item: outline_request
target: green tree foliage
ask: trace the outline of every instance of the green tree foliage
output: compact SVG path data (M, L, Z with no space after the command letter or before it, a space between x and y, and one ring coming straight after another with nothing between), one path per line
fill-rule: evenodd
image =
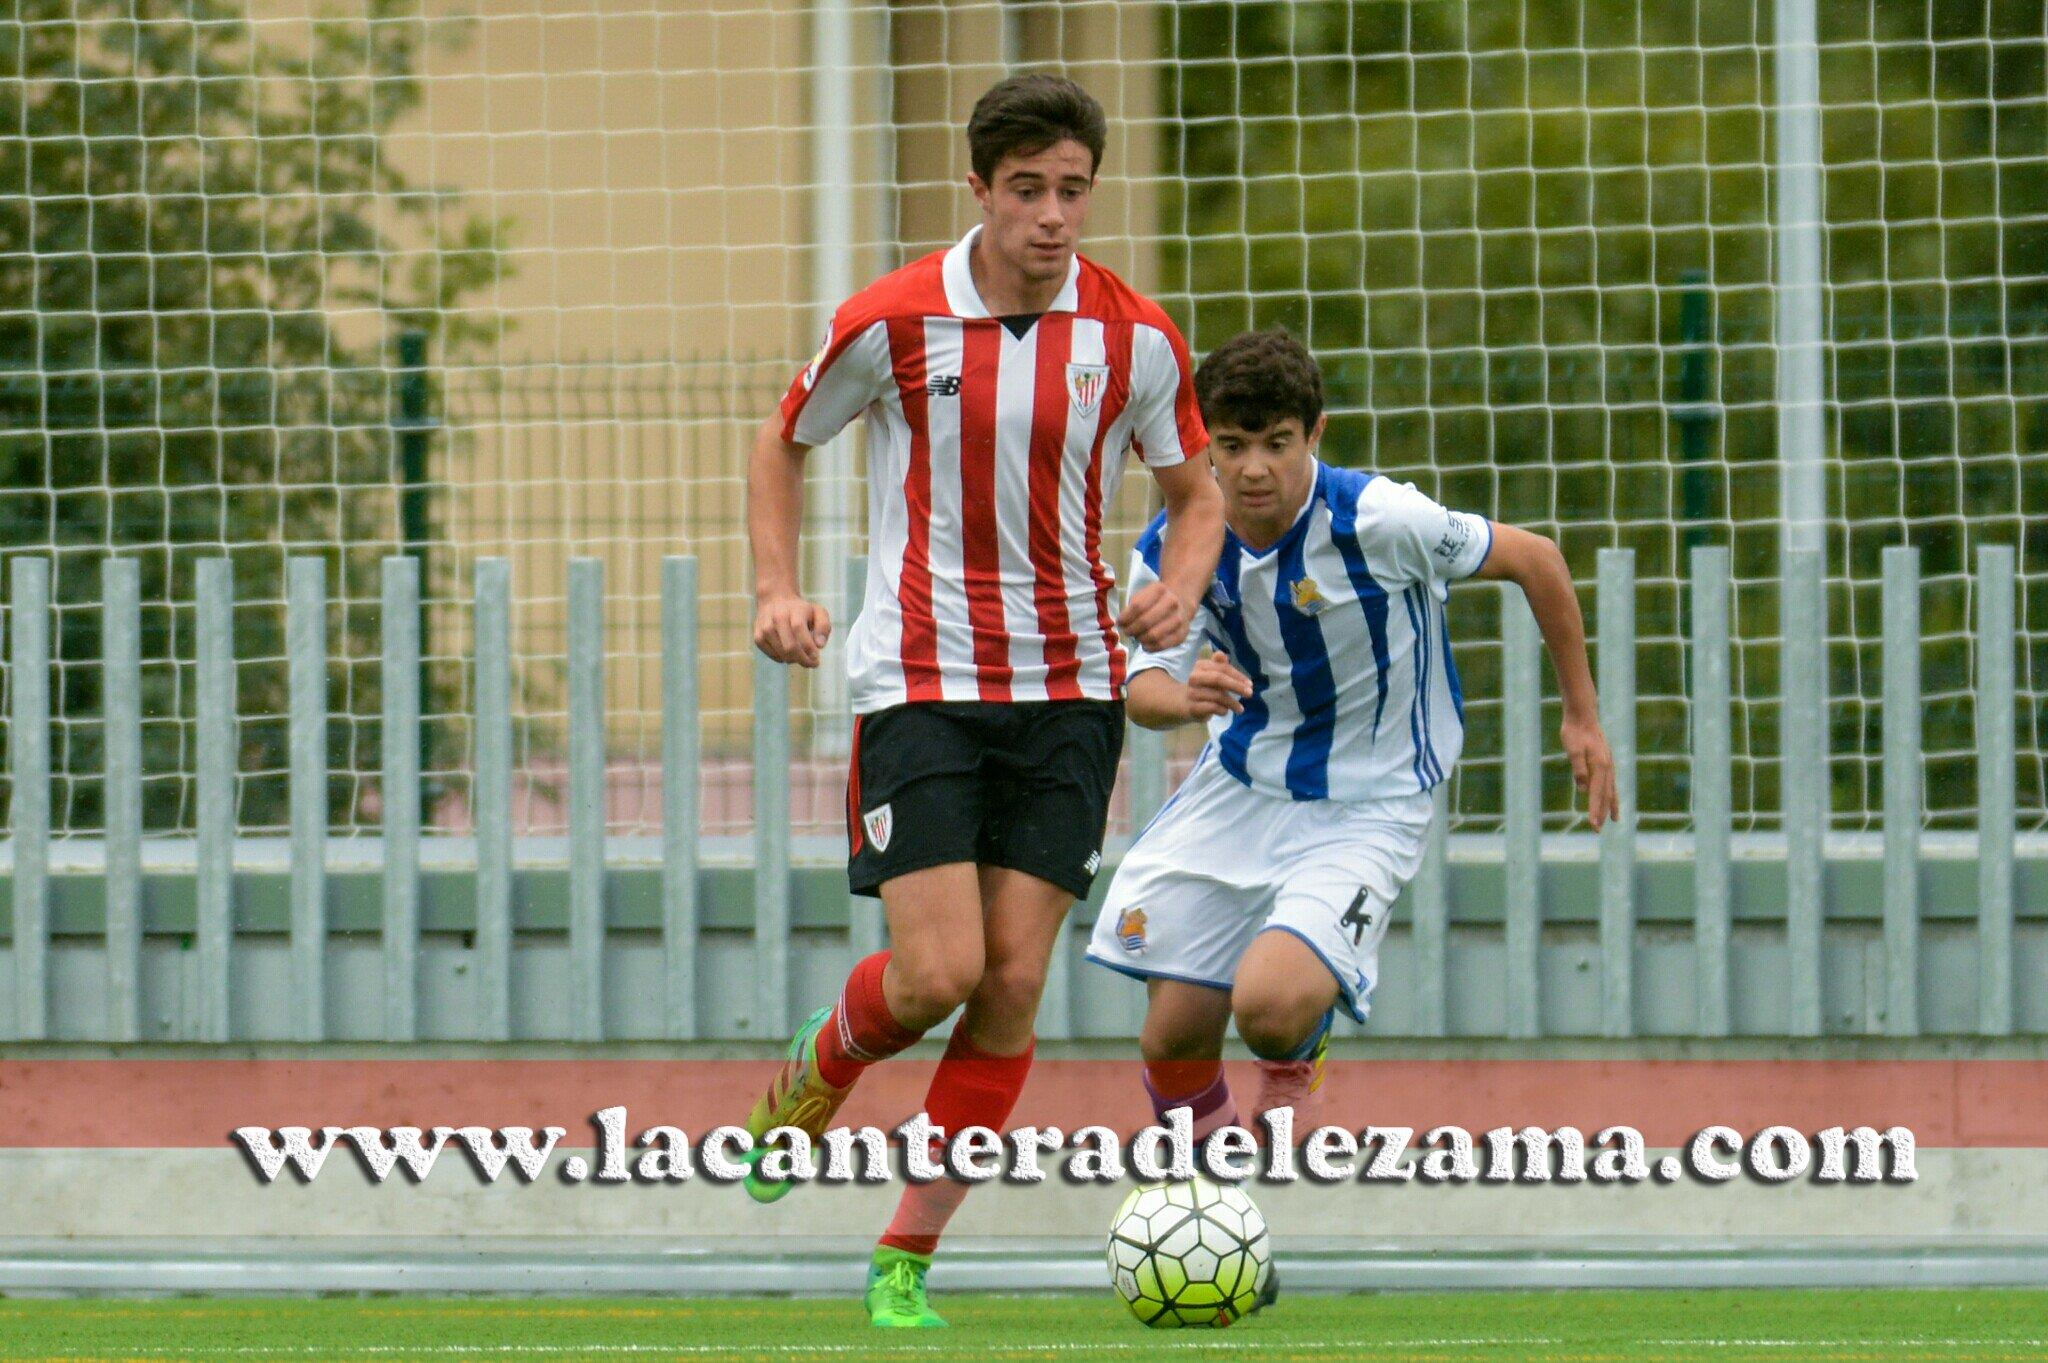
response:
M1245 326L1288 325L1322 357L1334 408L1327 455L1411 479L1450 502L1554 534L1588 584L1599 547L1633 547L1641 579L1643 810L1680 821L1685 807L1681 589L1689 537L1731 544L1738 573L1739 809L1775 811L1777 499L1771 211L1774 94L1770 0L1467 0L1463 3L1326 2L1162 6L1161 102L1171 129L1165 153L1164 279L1199 352ZM2023 570L2048 572L2048 163L2040 7L2014 0L1823 4L1819 5L1829 421L1836 806L1852 820L1879 808L1878 552L1907 538L1924 553L1930 802L1936 810L1973 804L1966 574L1980 543L2028 543ZM1718 415L1690 508L1679 428L1671 419L1687 351L1679 324L1688 293L1708 304L1707 396ZM2048 676L2048 592L2030 591L2023 667ZM1460 794L1467 813L1498 812L1496 770L1469 771ZM1497 652L1467 649L1468 696L1497 695ZM1468 752L1498 754L1498 712L1479 703ZM2022 808L2042 817L2042 764L2022 761ZM1494 637L1485 593L1466 604L1473 637ZM1552 766L1549 807L1569 807L1566 772ZM2038 752L2042 716L2029 710L2020 741Z
M491 322L459 310L462 301L499 277L502 224L467 212L458 196L411 180L385 155L386 135L418 105L428 29L402 0L362 0L344 17L253 27L230 0L23 0L0 25L0 544L56 557L59 826L92 827L99 819L98 566L110 551L140 560L144 584L145 821L157 828L190 824L191 677L193 561L227 552L234 565L244 826L281 824L284 793L283 567L288 554L323 554L333 598L333 765L340 774L374 768L366 716L375 713L376 561L398 543L391 413L391 339L403 327L428 331L444 356L490 338ZM345 812L357 792L338 784L334 803Z

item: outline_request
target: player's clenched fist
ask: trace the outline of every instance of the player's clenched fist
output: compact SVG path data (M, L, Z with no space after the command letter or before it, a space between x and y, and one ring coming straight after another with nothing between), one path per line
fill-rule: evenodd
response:
M1186 637L1193 614L1193 607L1181 600L1164 583L1155 581L1146 585L1131 595L1117 623L1119 627L1149 652L1162 652L1182 642Z
M762 599L758 602L753 631L753 644L775 662L817 668L822 649L829 640L831 624L827 610L792 593Z
M1250 680L1232 664L1223 652L1213 650L1211 655L1196 662L1187 680L1187 708L1190 719L1203 719L1242 712L1242 698L1251 696L1253 689Z

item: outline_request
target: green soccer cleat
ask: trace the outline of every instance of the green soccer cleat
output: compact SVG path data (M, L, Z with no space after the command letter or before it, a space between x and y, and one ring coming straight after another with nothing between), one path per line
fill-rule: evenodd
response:
M751 1197L764 1204L778 1200L794 1186L790 1180L763 1178L755 1168L768 1151L760 1144L769 1133L779 1127L793 1127L804 1131L816 1143L851 1090L834 1088L824 1083L816 1072L816 1038L832 1011L829 1005L812 1014L791 1039L785 1061L765 1095L755 1105L745 1124L756 1145L742 1160L751 1167L743 1183Z
M877 1248L870 1266L864 1302L872 1326L878 1328L944 1328L948 1322L931 1310L926 1297L925 1277L932 1261L928 1257L884 1246Z

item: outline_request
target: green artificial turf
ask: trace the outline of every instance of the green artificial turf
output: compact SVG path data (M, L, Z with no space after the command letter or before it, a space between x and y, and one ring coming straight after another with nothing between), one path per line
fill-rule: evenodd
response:
M954 1323L948 1330L890 1334L866 1328L854 1299L176 1298L0 1301L0 1359L499 1359L866 1360L1146 1359L1174 1354L1214 1359L1531 1360L1571 1363L1677 1360L1859 1360L2048 1360L2048 1290L1799 1291L1602 1291L1290 1296L1271 1311L1225 1330L1162 1332L1140 1328L1109 1293L1055 1296L937 1295L934 1302Z

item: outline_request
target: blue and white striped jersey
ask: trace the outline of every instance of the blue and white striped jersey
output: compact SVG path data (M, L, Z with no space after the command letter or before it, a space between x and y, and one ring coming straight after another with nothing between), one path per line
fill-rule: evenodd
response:
M1241 713L1212 718L1209 731L1220 763L1237 781L1283 798L1359 803L1424 792L1444 779L1459 755L1463 735L1461 690L1451 658L1445 612L1449 583L1477 572L1492 548L1492 526L1484 517L1448 510L1408 483L1319 463L1312 492L1292 526L1274 546L1254 552L1228 529L1218 569L1184 643L1160 654L1134 649L1131 672L1159 666L1184 681L1204 648L1221 649L1253 684ZM1162 512L1144 531L1133 554L1129 591L1157 580L1165 518Z

